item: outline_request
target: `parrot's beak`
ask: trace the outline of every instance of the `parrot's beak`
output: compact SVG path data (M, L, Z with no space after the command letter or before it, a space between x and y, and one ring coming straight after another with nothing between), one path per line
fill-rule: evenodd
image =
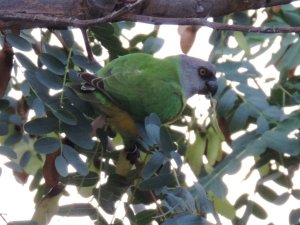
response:
M205 86L201 88L198 92L198 94L206 95L211 94L209 95L214 96L216 93L218 89L217 81L214 77L214 79L211 79L207 81L205 81Z
M206 83L207 91L213 96L215 95L218 89L217 81L215 80L210 80L212 81L207 81Z

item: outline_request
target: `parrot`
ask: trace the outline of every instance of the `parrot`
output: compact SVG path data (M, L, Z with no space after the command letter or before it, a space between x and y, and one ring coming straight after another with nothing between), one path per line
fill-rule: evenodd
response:
M80 73L79 75L85 83L79 88L74 88L75 93L82 99L90 102L98 108L101 113L105 115L107 124L122 136L125 148L127 152L127 158L133 164L135 159L130 159L130 154L136 153L136 142L139 136L139 132L137 124L142 123L149 114L156 113L163 124L169 124L173 122L180 116L186 105L187 99L196 94L213 95L217 92L217 80L215 75L216 71L215 67L210 63L203 60L182 54L159 59L149 54L143 53L132 53L114 59L98 71L96 75L85 72Z

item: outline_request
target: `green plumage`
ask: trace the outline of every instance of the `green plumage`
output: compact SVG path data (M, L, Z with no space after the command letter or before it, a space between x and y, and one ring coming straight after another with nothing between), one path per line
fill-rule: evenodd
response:
M184 55L173 56L162 59L157 59L150 55L142 53L135 53L122 56L110 62L95 75L84 72L79 75L86 82L80 87L75 84L67 85L72 88L81 99L91 102L96 107L105 115L105 123L123 136L125 148L129 155L127 157L131 163L135 162L137 156L136 143L139 136L139 131L137 123L144 122L145 117L152 113L156 113L159 117L162 123L169 123L174 121L180 114L184 108L187 99L195 94L209 94L213 95L217 90L217 85L214 66L209 63L199 59Z
M97 77L103 77L104 89L118 104L121 108L129 113L136 121L143 121L145 117L154 112L158 115L163 123L171 122L179 115L184 107L185 102L183 90L180 84L179 71L179 59L175 57L170 57L163 59L157 59L149 55L141 53L137 53L120 57L111 62L98 72ZM101 97L98 92L98 98Z

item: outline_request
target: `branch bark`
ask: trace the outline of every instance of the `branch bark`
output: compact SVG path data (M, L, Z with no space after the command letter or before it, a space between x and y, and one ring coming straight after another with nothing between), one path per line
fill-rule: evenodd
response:
M0 29L8 29L15 28L20 29L40 27L63 28L70 26L74 27L85 28L92 25L115 21L127 20L139 22L144 22L156 24L166 24L203 25L207 26L208 22L202 18L223 16L233 12L285 4L293 2L298 0L187 0L183 1L179 0L138 0L134 3L125 3L133 1L123 0L38 0L34 1L26 0L0 0L1 9L0 10ZM220 30L223 27L218 26ZM211 24L210 27L216 26Z

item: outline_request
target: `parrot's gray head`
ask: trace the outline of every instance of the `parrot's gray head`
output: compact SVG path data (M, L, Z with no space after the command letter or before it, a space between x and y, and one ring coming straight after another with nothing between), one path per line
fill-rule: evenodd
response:
M186 98L188 98L196 94L201 94L205 95L209 94L214 95L217 91L218 85L217 87L217 82L215 74L216 70L214 66L210 63L197 58L192 57L184 55L179 56L180 67L179 67L181 71L180 76L180 82L183 87Z

